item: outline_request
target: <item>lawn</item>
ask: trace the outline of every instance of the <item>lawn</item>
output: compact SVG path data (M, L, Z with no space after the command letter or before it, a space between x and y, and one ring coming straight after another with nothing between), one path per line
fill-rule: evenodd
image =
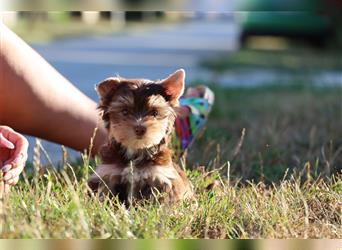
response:
M216 95L216 102L205 130L199 137L183 163L194 186L196 194L194 199L169 206L150 201L126 209L114 199L105 198L102 202L98 197L89 196L86 181L95 166L95 160L89 161L86 156L78 162L64 164L59 171L48 168L44 171L38 160L39 152L37 147L33 163L28 167L20 182L7 197L1 200L1 238L342 238L341 213L342 180L341 175L342 160L341 91L336 88L321 88L300 84L286 87L270 86L251 88L228 88L212 87Z
M341 99L342 93L340 88L321 88L302 84L289 86L270 86L251 88L225 88L213 87L216 97L216 102L214 107L205 132L198 140L196 145L189 153L189 160L193 166L197 161L203 164L209 169L217 169L230 160L231 176L248 180L262 181L268 184L281 180L286 170L302 173L304 165L310 169L310 174L314 178L321 176L329 176L333 173L341 172L342 166L342 140Z
M231 54L230 56L224 55L204 60L200 63L203 67L218 73L222 73L229 70L236 69L253 69L282 70L294 74L303 73L310 74L319 71L328 70L332 71L337 70L341 70L342 61L341 57L336 56L340 51L336 49L323 50L314 50L305 46L296 44L285 50L271 50L267 51L263 50L243 49L236 53Z
M89 36L94 36L119 35L128 32L139 32L164 23L171 23L175 21L167 19L157 19L145 20L144 22L130 21L124 23L118 20L116 21L110 21L101 19L97 22L93 24L88 24L77 18L73 18L66 12L53 11L49 13L48 17L39 15L35 16L34 15L29 18L20 18L17 23L17 24L12 27L13 31L27 42L32 44L36 43L41 44L48 43L55 40L62 39Z

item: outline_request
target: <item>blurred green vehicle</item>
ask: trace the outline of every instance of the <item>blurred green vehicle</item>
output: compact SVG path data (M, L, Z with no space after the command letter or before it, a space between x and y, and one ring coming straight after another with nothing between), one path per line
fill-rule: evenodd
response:
M327 39L331 38L334 35L336 27L333 22L333 16L330 10L334 7L339 8L342 6L333 6L333 4L340 5L331 1L329 4L326 3L330 1L310 0L241 0L239 4L238 8L243 11L238 13L238 20L241 26L240 43L244 45L249 36L269 35L274 36L283 36L298 39L304 39L317 46L324 46Z

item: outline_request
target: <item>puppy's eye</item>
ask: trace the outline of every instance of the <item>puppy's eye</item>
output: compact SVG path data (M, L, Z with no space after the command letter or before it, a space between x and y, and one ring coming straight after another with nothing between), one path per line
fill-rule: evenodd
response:
M121 112L121 114L125 116L128 115L129 112L128 109L122 109Z
M159 115L157 114L159 114L157 110L152 110L151 113L152 116L155 117Z

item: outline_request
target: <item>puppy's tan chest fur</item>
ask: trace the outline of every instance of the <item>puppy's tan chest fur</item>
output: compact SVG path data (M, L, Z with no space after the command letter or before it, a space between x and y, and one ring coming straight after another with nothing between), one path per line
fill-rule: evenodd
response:
M184 173L180 172L181 170L171 165L169 166L148 166L137 168L134 167L134 165L121 168L113 164L103 164L98 166L96 171L97 175L93 175L90 180L97 179L98 174L107 185L112 193L124 197L123 200L126 200L131 192L132 197L136 200L150 198L153 194L162 193L166 193L160 198L164 201L177 201L192 196L192 190L190 184L187 180ZM104 191L106 189L100 188Z

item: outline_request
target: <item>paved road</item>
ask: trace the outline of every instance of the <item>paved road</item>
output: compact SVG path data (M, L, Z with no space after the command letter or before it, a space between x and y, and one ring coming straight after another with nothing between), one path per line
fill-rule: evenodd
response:
M230 52L236 50L239 30L231 16L225 16L217 19L208 20L203 18L172 25L162 24L135 32L127 32L99 37L90 37L55 41L47 45L32 45L36 50L60 72L92 99L97 100L94 85L106 77L118 74L125 77L139 77L153 79L160 79L181 67L187 71L187 82L192 82L198 79L207 79L210 75L197 67L199 60L225 52ZM52 159L56 161L61 158L60 147L44 141L44 145ZM34 145L34 140L30 137L30 144ZM71 151L72 157L79 154ZM29 153L32 155L32 146Z

